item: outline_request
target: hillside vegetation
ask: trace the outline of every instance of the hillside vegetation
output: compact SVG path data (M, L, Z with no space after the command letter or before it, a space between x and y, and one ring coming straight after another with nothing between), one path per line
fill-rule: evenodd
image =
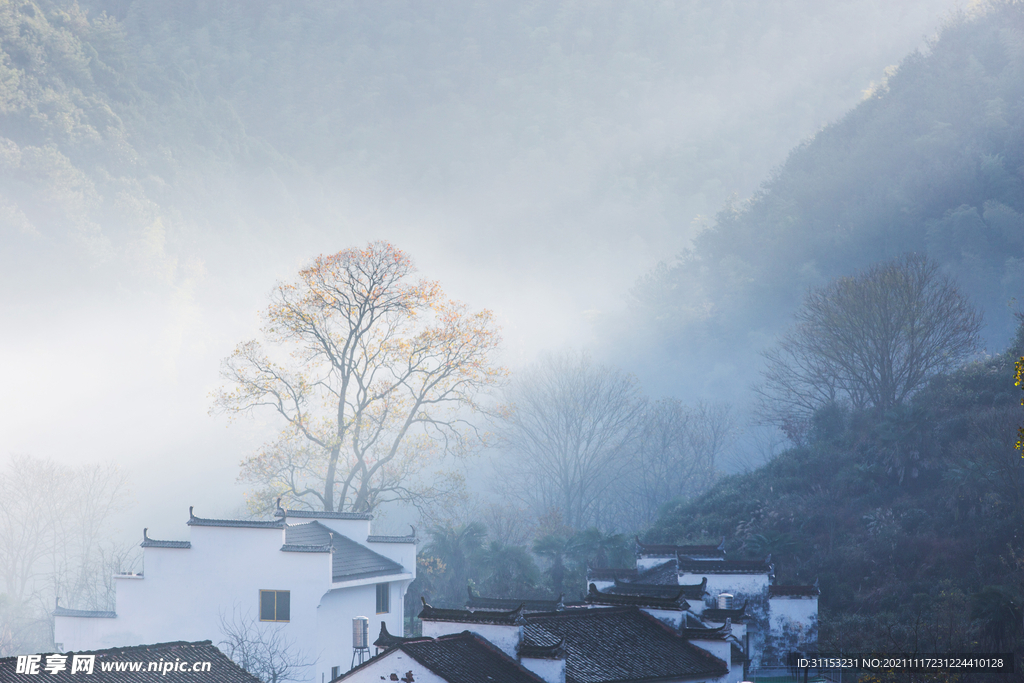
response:
M807 584L820 580L823 646L862 652L874 648L892 651L953 651L965 649L1021 650L1024 640L1021 625L1024 589L1024 465L1016 448L1017 428L1024 420L1019 391L1014 385L1014 363L1024 352L1024 325L1009 350L934 379L907 404L884 412L852 412L832 405L817 412L807 443L786 451L755 472L725 478L704 495L666 511L645 537L648 541L677 543L728 537L732 556L772 557L777 566L779 583Z
M985 311L989 349L1001 349L1011 340L1015 325L1007 302L1024 291L1024 3L1002 2L974 15L959 15L949 21L926 54L912 53L850 113L795 149L749 201L731 203L677 260L650 273L634 290L641 322L676 378L708 365L692 363L695 357L719 363L713 376L692 376L695 387L725 380L738 391L749 379L749 350L761 351L786 322L807 289L906 252L923 253L943 267Z

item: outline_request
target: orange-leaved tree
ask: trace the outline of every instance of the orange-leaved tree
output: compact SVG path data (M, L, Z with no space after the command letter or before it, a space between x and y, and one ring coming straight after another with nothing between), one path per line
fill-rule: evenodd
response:
M255 340L241 343L223 363L222 376L229 382L215 394L215 411L238 414L264 409L276 412L284 427L279 437L242 463L241 479L258 485L255 507L265 507L274 496L284 496L291 506L336 511L369 511L384 502L401 500L419 504L451 492L452 477L434 476L432 468L446 456L467 453L482 436L468 419L483 391L502 382L507 372L493 363L500 336L491 311L469 311L465 305L447 299L436 282L411 279L416 270L409 256L388 242L377 241L362 249L347 249L331 256L319 256L299 273L298 281L277 284L262 319L265 344Z
M1024 361L1024 355L1015 364L1015 385L1024 389ZM1023 458L1024 456L1024 424L1018 429L1018 439L1016 443L1016 448L1021 451ZM1024 406L1024 398L1022 398L1021 405Z

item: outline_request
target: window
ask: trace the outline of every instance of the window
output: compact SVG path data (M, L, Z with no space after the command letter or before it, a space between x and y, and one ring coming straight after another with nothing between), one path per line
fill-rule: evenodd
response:
M260 621L271 621L286 622L290 620L290 591L260 590Z
M382 583L376 585L376 610L377 614L390 613L390 583Z
M341 666L332 666L331 671L332 676L331 681L333 681L340 677L341 673Z

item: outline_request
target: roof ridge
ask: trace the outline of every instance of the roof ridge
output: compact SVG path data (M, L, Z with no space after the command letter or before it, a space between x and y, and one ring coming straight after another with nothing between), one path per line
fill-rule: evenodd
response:
M457 640L465 640L474 642L480 645L501 659L506 663L511 665L538 683L547 683L539 675L528 669L515 659L510 656L488 640L477 634L468 630L455 634L448 634L444 636L440 636L434 640L440 642L443 638L448 641ZM438 675L443 676L442 672L435 671L431 666L415 657L415 654L403 649L412 657L416 658L421 664Z
M194 515L194 506L190 506L188 526L215 526L245 528L259 528L280 529L285 527L283 520L249 520L227 519L201 518Z

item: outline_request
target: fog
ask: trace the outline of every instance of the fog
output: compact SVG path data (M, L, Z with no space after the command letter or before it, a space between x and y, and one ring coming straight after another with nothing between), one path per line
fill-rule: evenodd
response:
M947 0L908 0L896 2L566 3L524 7L519 3L460 3L438 8L399 3L366 3L327 9L235 11L229 2L179 17L161 17L154 3L90 3L87 12L111 11L149 70L188 85L187 94L160 108L120 112L139 180L116 187L80 154L59 198L52 174L5 185L0 353L0 447L5 455L29 454L66 463L116 461L130 474L134 503L118 523L129 538L147 526L154 537L181 538L189 504L206 517L234 515L244 503L237 466L271 431L270 415L233 422L208 415L221 361L238 342L257 336L260 312L275 281L290 279L312 256L387 238L413 256L420 272L472 307L493 309L504 330L503 362L515 371L551 350L588 349L603 361L635 371L652 393L694 398L693 390L604 337L629 304L628 292L644 273L683 250L730 197L748 198L795 146L856 105L892 64L926 45L953 4ZM90 154L112 154L107 137ZM48 216L37 208L49 201L61 207Z

